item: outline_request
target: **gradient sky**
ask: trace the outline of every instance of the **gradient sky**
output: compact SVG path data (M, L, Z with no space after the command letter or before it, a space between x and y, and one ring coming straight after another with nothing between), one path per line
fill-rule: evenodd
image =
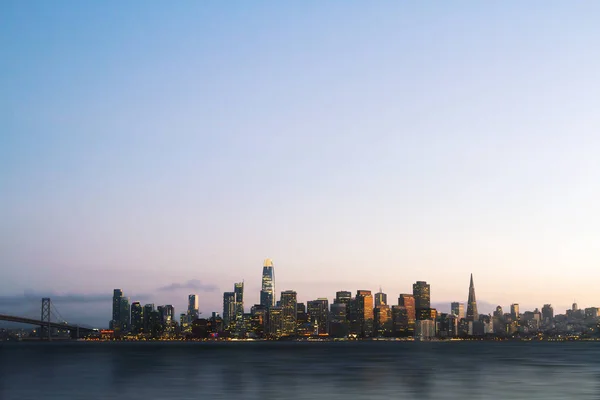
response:
M222 292L232 290L234 281L246 281L246 308L258 301L263 258L274 259L277 290L296 289L300 301L333 296L336 290L383 289L392 299L411 290L416 279L430 282L433 303L467 300L470 272L474 274L478 300L507 307L514 301L526 309L552 303L560 313L576 299L580 307L600 306L600 24L599 1L438 2L221 2L213 1L150 2L1 1L0 5L0 313L14 310L16 298L35 299L30 308L35 311L42 293L65 301L59 308L79 318L109 320L112 288L122 288L131 299L173 304L182 312L189 292L198 292L202 312L222 311Z

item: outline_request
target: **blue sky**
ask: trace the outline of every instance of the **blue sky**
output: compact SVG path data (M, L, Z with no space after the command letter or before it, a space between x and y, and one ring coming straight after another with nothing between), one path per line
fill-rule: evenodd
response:
M539 307L548 302L563 310L576 300L581 307L599 305L600 219L600 134L600 52L597 2L370 2L177 2L46 2L4 1L0 9L0 293L9 298L27 293L52 293L59 296L111 294L117 286L130 295L183 308L188 291L161 292L158 288L197 279L214 290L199 293L203 312L221 311L221 293L244 279L248 306L258 301L262 259L274 258L277 290L296 289L301 301L334 296L335 290L384 289L391 298L409 290L416 279L431 282L433 302L466 301L470 272L474 274L478 298L493 304ZM92 312L110 318L108 302ZM87 307L71 311L80 316L93 311Z

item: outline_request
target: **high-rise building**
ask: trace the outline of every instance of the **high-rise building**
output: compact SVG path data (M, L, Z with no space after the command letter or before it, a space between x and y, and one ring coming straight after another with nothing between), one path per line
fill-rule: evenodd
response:
M380 304L374 307L374 335L380 337L389 337L392 333L392 316L390 307L386 304Z
M380 287L380 291L375 294L375 307L382 305L387 305L387 294L383 293Z
M330 336L337 338L342 338L348 336L347 309L347 303L334 303L330 307L330 311L329 332Z
M263 306L259 304L255 304L255 305L251 307L251 327L250 329L251 337L262 337L266 332L266 326L268 314L268 310Z
M275 305L275 291L274 270L273 263L271 259L266 259L264 262L262 277L262 288L260 294L260 304L267 308L271 307Z
M435 323L433 320L418 320L415 331L415 340L428 340L436 336Z
M282 310L282 335L287 336L291 336L295 335L297 326L297 292L290 290L281 292L280 302Z
M307 312L309 316L309 321L317 328L316 331L319 334L326 334L328 327L328 312L329 308L328 303L328 299L324 298L318 298L317 300L307 301Z
M154 304L149 303L149 304L144 305L143 314L143 329L144 333L149 334L151 331L151 314L155 311L155 307Z
M358 290L356 296L356 303L358 319L359 324L361 329L360 336L363 337L373 337L373 328L374 318L373 311L374 307L373 301L373 297L370 290Z
M281 337L283 328L283 311L282 307L276 306L271 306L268 310L268 323L269 327L268 331L270 336L275 337Z
M465 318L465 314L464 303L456 302L452 302L451 305L451 314L457 316L459 320L463 318Z
M306 312L306 304L304 303L297 303L297 314L307 313Z
M334 304L341 304L339 303L347 304L349 303L352 297L352 296L351 292L347 291L339 291L337 292L336 293L336 297L334 301Z
M131 329L133 334L139 334L143 332L144 322L143 313L143 309L140 302L133 302L131 306Z
M394 336L399 337L404 336L408 336L412 333L409 329L409 319L407 309L405 306L397 305L399 306L392 306L392 331ZM414 325L414 319L413 322Z
M231 330L235 325L236 310L235 297L235 292L224 292L223 297L223 321L225 330Z
M398 301L399 306L402 306L406 308L407 320L407 328L409 332L414 332L416 317L416 304L415 306L416 301L414 296L409 294L400 294Z
M519 323L518 322L520 318L519 308L519 304L515 303L513 304L511 304L511 313L512 321L515 322Z
M166 305L162 306L162 319L165 325L168 325L172 323L175 319L175 311L173 306L171 305Z
M467 308L466 319L469 321L478 321L479 316L478 312L476 299L474 285L473 280L473 276L471 273L470 282L468 299Z
M235 305L235 321L239 328L240 323L241 324L244 312L244 304L243 300L244 290L244 282L234 283Z
M120 330L121 310L121 300L123 297L123 291L120 289L114 289L113 293L112 314L112 318L109 325L110 329Z
M417 314L417 318L419 318L420 310L429 309L430 307L430 285L423 281L417 281L413 286L413 293L415 301L415 306Z
M199 306L198 299L197 295L191 293L188 297L188 308L187 312L188 318L190 322L198 318L199 316Z
M129 331L130 327L130 299L126 297L120 297L120 304L119 319L120 317L119 325L121 332L125 332Z
M545 324L548 324L552 322L554 318L554 314L553 307L549 304L545 304L542 308L542 319Z

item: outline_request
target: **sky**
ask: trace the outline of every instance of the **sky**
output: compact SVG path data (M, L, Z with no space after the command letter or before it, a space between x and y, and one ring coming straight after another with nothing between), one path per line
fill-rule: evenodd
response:
M132 301L172 304L183 313L189 293L198 293L202 313L222 312L222 292L233 290L234 282L245 281L245 309L258 302L263 259L273 258L277 291L296 289L300 301L335 296L336 290L383 289L393 301L399 293L410 293L415 280L428 281L435 305L467 300L469 277L473 272L478 301L487 306L519 304L525 310L551 303L561 313L576 300L580 307L600 306L600 113L600 24L600 3L592 1L421 2L361 1L220 2L214 1L41 2L8 0L0 2L0 313L38 315L41 296L49 295L66 319L108 325L113 288L121 288Z

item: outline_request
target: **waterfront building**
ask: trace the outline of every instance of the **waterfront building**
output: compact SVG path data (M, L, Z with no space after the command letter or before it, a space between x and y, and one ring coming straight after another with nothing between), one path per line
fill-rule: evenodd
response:
M380 291L375 294L375 307L379 306L380 305L387 305L387 294L383 293L380 287Z
M550 325L554 319L554 313L553 308L551 304L545 304L542 308L542 318L543 324L548 325Z
M467 306L466 319L469 321L477 321L479 317L478 311L473 280L473 276L471 273Z
M109 324L109 328L115 331L117 334L128 331L130 326L130 311L129 298L124 297L122 289L114 289L113 293L112 312L112 318Z
M296 334L297 324L297 293L292 290L282 291L281 294L280 302L282 310L282 335L287 336L292 336Z
M327 334L328 328L328 312L329 310L328 299L324 298L318 298L317 300L307 301L307 310L309 318L309 321L313 327L316 326L317 328L316 332L312 332L321 335Z
M334 304L338 304L340 303L347 304L351 301L352 297L352 295L350 291L340 291L336 292L336 297L334 301Z
M413 333L415 328L416 314L416 303L414 295L408 294L399 294L398 305L406 308L408 323L407 330Z
M255 305L251 307L251 319L250 336L254 338L258 338L264 336L266 324L267 324L268 312L267 308L259 304L255 304Z
M358 320L360 327L360 337L373 337L373 325L374 321L373 310L373 297L370 290L358 290L356 296L356 305Z
M457 316L459 320L463 318L465 318L465 314L464 303L458 302L452 302L451 305L451 313L456 316Z
M119 328L121 332L128 332L130 328L130 299L127 297L123 297L120 299L119 324Z
M407 308L404 306L396 305L392 307L391 311L392 315L392 332L393 336L398 337L411 336L411 332L409 332L409 318Z
M423 281L417 281L413 286L413 293L415 301L415 307L417 315L417 319L424 314L419 311L430 308L430 285Z
M392 319L391 310L390 306L385 304L381 304L374 307L374 336L383 337L387 337L391 336L392 332Z
M109 324L109 328L112 330L117 330L121 328L119 323L120 319L121 305L121 299L123 296L123 291L120 289L114 289L113 293L112 310L112 318Z
M330 307L329 336L336 338L342 338L347 336L349 332L348 328L347 315L347 303L334 303Z
M187 311L188 321L192 321L198 318L199 316L199 309L198 296L194 294L190 294L188 297L188 307Z
M415 335L415 339L420 341L425 340L429 340L435 337L436 335L435 325L435 321L431 320L418 320L416 323Z
M260 295L260 304L267 309L275 305L275 287L274 272L274 268L272 260L267 258L264 262L262 277L262 283Z
M133 334L139 334L143 332L144 323L143 314L143 308L140 302L133 302L131 306L131 330Z
M150 322L151 314L155 311L155 307L154 304L150 303L145 305L144 304L143 315L143 332L147 334L151 333L151 320Z
M512 321L518 324L519 320L520 320L519 305L520 304L515 303L510 305Z
M232 330L235 325L236 306L235 297L235 292L224 292L223 297L223 311L222 316L225 330Z
M244 294L244 282L234 283L235 307L235 320L236 332L239 334L243 329L243 324L244 304L243 300Z
M271 306L268 310L268 325L269 327L268 332L271 337L277 338L282 336L283 326L283 311L282 307L276 306Z

